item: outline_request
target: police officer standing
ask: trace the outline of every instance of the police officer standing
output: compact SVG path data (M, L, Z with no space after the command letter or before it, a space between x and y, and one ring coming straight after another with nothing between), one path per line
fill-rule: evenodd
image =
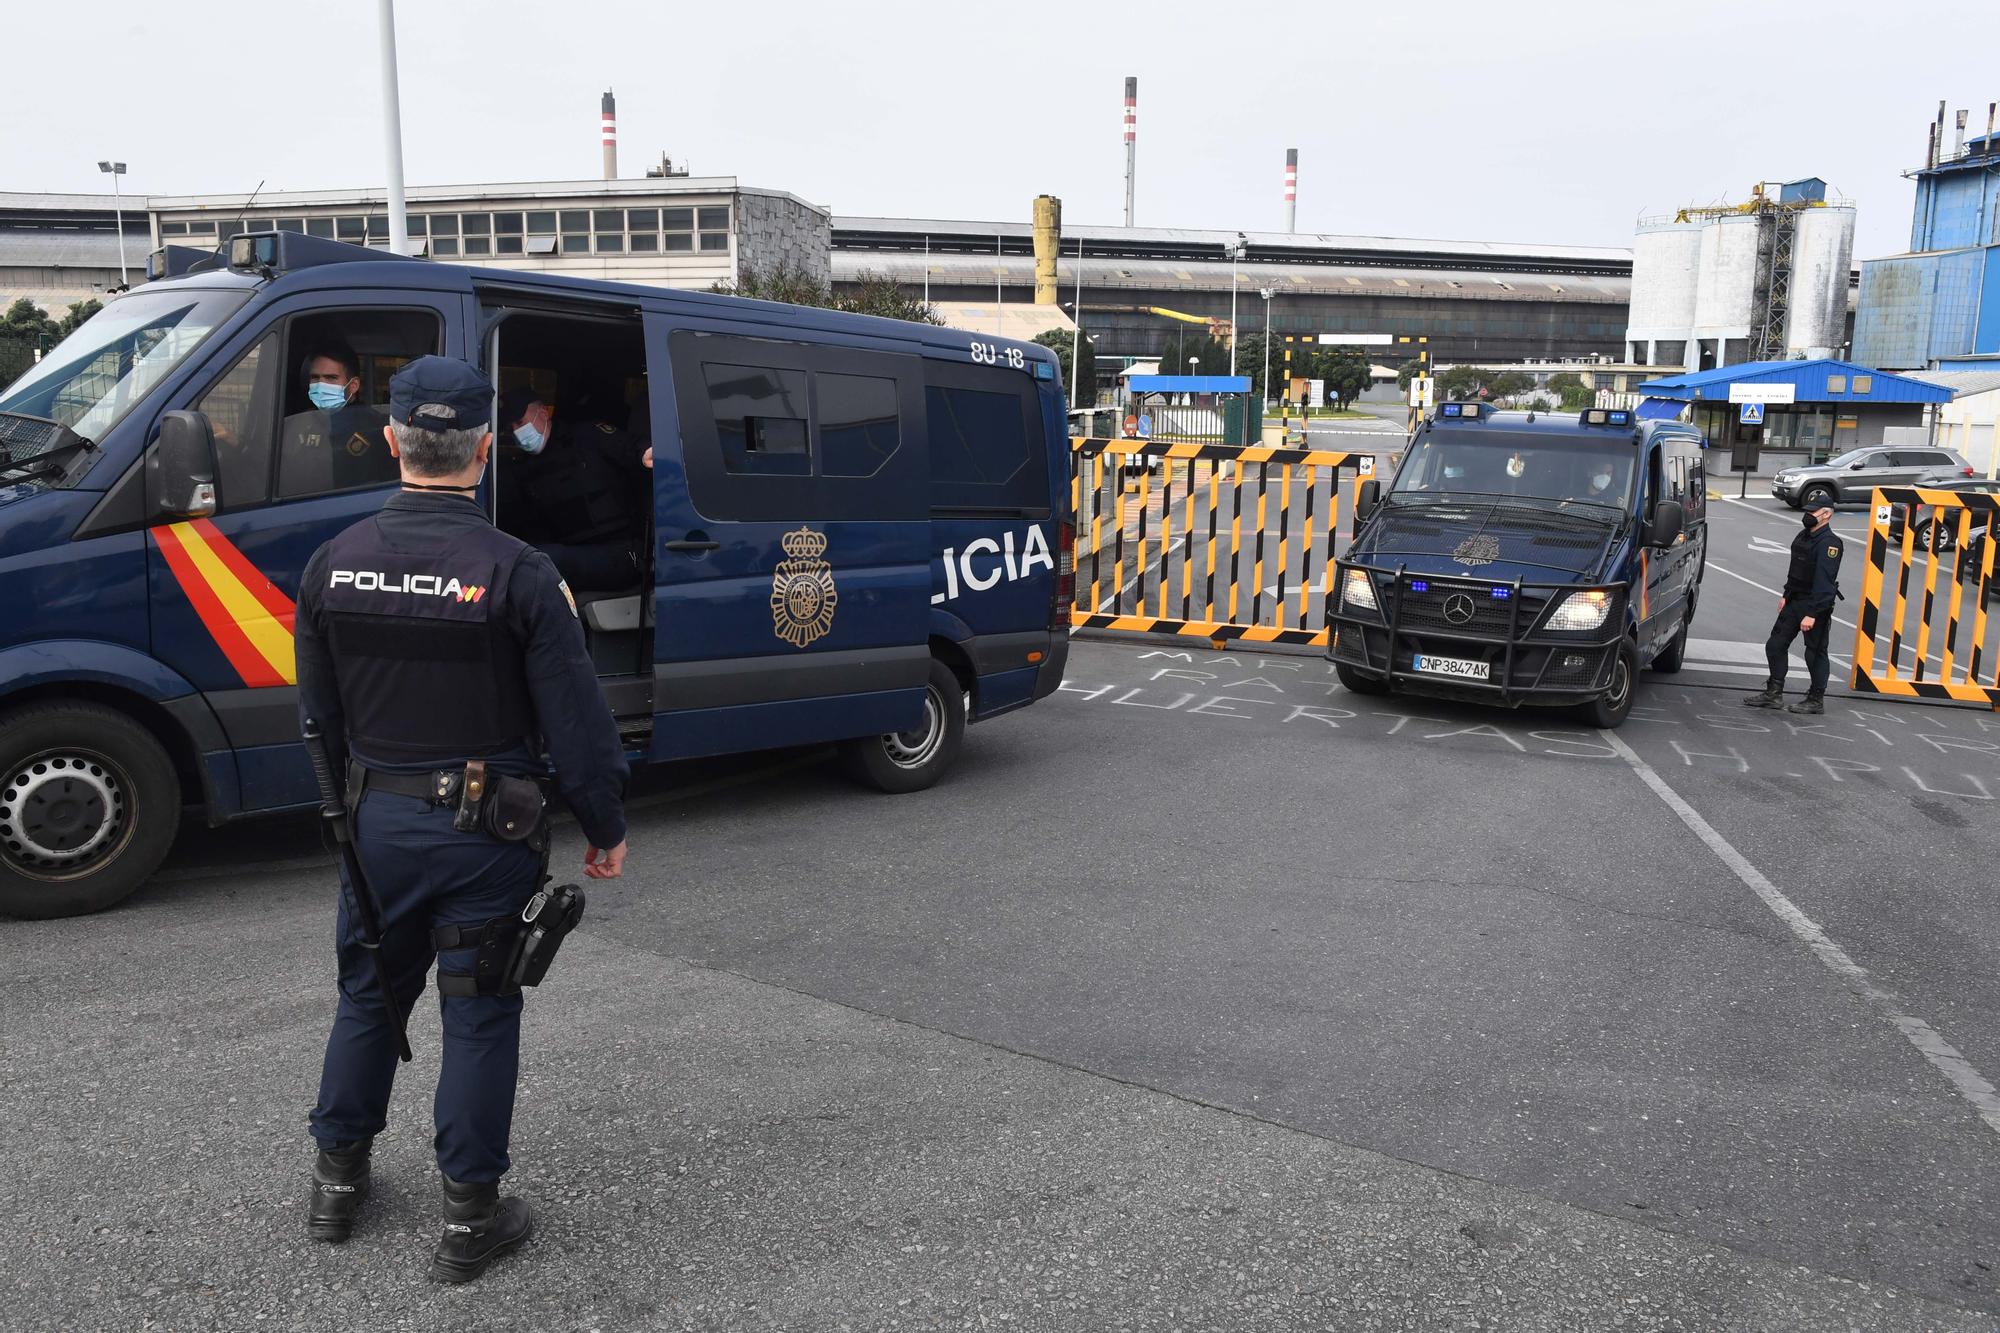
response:
M296 644L301 714L328 742L333 771L345 770L358 884L344 866L336 935L340 995L310 1129L319 1146L307 1229L316 1240L346 1240L367 1190L371 1141L384 1128L402 1030L435 956L443 1022L443 1056L435 1100L435 1150L443 1181L446 1228L431 1270L444 1281L468 1281L532 1229L526 1201L502 1197L517 1074L522 993L494 975L493 958L520 937L522 912L541 887L547 846L538 781L550 770L589 842L583 872L594 879L619 876L626 853L623 793L628 774L614 722L598 687L568 591L547 557L493 527L474 497L490 455L491 385L464 361L427 355L392 379L388 436L404 485L379 511L323 545L306 568L297 605ZM496 823L496 801L513 811Z
M652 506L651 450L625 431L603 420L579 424L561 420L531 387L511 389L501 400L501 420L514 441L500 468L499 515L510 530L548 554L565 579L580 592L624 591L642 582L645 520Z
M1797 714L1824 714L1823 700L1830 669L1828 646L1835 602L1839 597L1838 576L1845 545L1830 527L1835 510L1827 505L1808 512L1802 518L1803 532L1792 541L1789 568L1783 588L1779 612L1765 647L1770 674L1765 690L1744 700L1747 707L1781 708L1791 643L1803 632L1805 658L1809 679L1807 695L1787 710Z

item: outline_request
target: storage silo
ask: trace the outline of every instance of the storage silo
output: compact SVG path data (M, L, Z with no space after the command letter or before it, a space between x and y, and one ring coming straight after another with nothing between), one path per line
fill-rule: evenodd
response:
M1856 214L1852 205L1837 204L1803 210L1798 217L1793 248L1793 266L1786 336L1787 354L1813 357L1838 356L1845 343L1848 289L1852 262Z
M1685 355L1685 344L1694 323L1702 230L1701 223L1666 220L1642 223L1635 238L1630 309L1626 338L1628 345L1636 345L1636 357L1653 364L1676 363Z
M1731 214L1709 218L1702 226L1692 337L1716 344L1720 365L1742 359L1740 344L1749 338L1752 328L1761 315L1758 305L1758 272L1762 233L1756 214ZM1728 345L1733 341L1740 345L1735 349Z

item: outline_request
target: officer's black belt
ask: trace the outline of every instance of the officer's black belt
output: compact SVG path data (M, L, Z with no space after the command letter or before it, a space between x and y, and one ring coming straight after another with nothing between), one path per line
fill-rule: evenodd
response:
M457 804L464 778L463 768L433 770L427 773L393 773L377 770L355 763L350 766L348 789L351 799L357 802L368 790L424 799L434 805L448 806Z

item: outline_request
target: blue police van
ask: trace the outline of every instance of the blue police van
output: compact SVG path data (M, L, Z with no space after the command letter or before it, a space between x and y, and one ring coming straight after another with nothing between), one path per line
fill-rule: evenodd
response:
M1480 403L1448 403L1422 423L1387 490L1371 479L1356 494L1356 537L1336 568L1337 599L1329 653L1343 686L1364 695L1403 691L1504 705L1576 705L1595 726L1617 728L1629 715L1640 670L1679 671L1705 571L1707 495L1702 434L1687 424L1637 420L1626 410L1591 409L1575 415L1494 411Z
M153 256L153 281L115 299L0 396L0 913L46 917L99 909L135 890L164 858L186 807L217 823L314 804L316 785L298 735L291 615L303 566L321 542L378 508L397 482L381 431L389 377L406 361L435 352L480 363L502 390L529 384L575 428L626 431L654 447L647 556L630 586L578 595L578 610L604 690L634 759L671 760L835 741L854 776L887 792L928 787L952 764L966 726L1045 698L1061 683L1074 585L1064 407L1049 349L924 325L691 292L422 262L290 232L233 237L219 253L170 249ZM337 411L314 406L306 381L328 354L354 361L361 391ZM492 507L510 451L499 448L481 494Z

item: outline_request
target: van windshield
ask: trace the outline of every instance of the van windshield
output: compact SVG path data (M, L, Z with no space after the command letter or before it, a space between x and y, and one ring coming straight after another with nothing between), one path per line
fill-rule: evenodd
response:
M0 394L0 411L54 419L86 439L96 441L250 298L248 292L180 289L132 292L111 302L45 356L35 367Z
M1467 430L1427 432L1414 446L1395 479L1389 497L1414 502L1450 496L1523 499L1602 507L1623 512L1631 498L1637 452L1626 437L1565 436Z

